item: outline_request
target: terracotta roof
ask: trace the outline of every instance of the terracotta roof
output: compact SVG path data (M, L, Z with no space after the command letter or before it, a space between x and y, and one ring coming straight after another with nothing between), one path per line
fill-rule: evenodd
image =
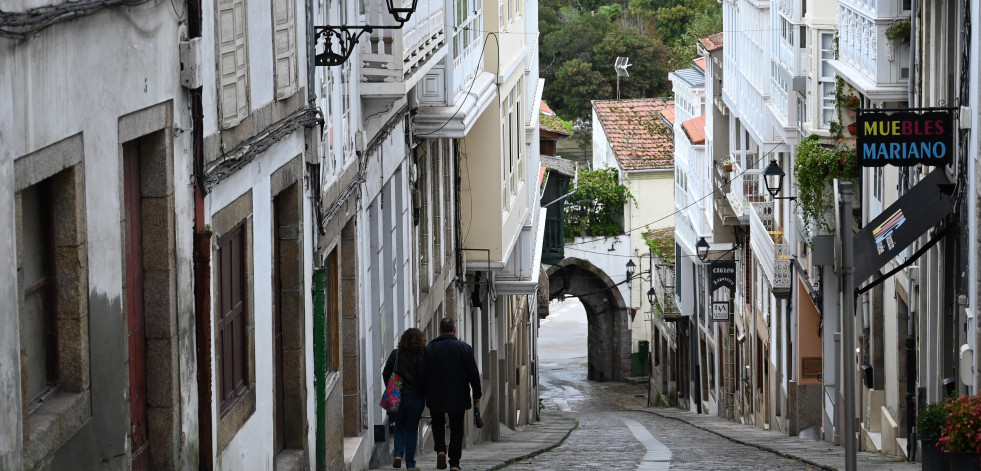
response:
M540 101L540 136L548 138L564 138L568 137L572 134L566 130L560 119L547 105L544 101Z
M694 61L694 66L696 67L703 72L705 72L706 68L706 61L704 57L700 58L699 58Z
M671 129L661 121L662 112L670 109L673 114L674 104L673 100L658 98L646 99L593 101L593 108L622 170L667 169L673 168L673 137Z
M699 44L708 52L712 52L723 47L723 35L721 32L712 35L706 38L702 38L698 40Z
M662 119L666 121L669 125L673 126L675 119L676 113L674 108L665 109L660 111L660 115Z
M695 145L701 145L705 144L705 116L703 115L685 121L682 123L682 127L690 142Z

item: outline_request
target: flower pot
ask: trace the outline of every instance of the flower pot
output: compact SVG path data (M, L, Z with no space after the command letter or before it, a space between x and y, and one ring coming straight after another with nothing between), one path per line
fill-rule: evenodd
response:
M857 116L857 112L856 108L846 108L846 112L848 116L852 117L856 117Z
M921 460L922 470L927 471L946 471L950 469L947 459L947 455L938 445L938 440L920 440L922 453Z
M724 164L724 170L727 172L732 172L733 166L732 164Z
M951 470L977 470L981 469L981 456L976 452L959 452L945 451L944 453L948 461L950 471Z
M847 126L848 131L851 136L857 136L857 123L853 122Z

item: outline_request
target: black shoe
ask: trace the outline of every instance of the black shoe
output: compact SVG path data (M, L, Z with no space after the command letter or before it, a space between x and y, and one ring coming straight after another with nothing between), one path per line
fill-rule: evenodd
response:
M444 452L441 452L437 453L437 468L443 470L441 469L446 469L446 453Z
M401 468L402 458L402 457L395 456L393 462L393 467L396 468Z

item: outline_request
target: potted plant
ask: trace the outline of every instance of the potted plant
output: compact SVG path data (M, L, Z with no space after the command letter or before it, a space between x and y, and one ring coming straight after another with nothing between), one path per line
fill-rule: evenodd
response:
M921 461L923 470L938 471L949 469L946 458L946 454L940 449L938 442L945 427L947 413L942 402L934 402L923 408L916 417L916 437L920 441L922 453Z
M906 19L895 23L885 30L885 34L887 38L900 44L908 45L910 43L911 27L911 23L909 19Z
M731 158L727 158L723 161L724 169L728 174L728 172L732 172L733 166L733 161Z
M981 393L973 396L964 396L947 399L944 405L946 413L945 427L939 439L940 444L948 458L951 469L964 470L972 469L976 470L981 469L981 429Z

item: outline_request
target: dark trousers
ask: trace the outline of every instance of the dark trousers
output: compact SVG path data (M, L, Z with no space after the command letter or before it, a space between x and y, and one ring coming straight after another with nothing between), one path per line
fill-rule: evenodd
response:
M431 410L434 442L434 448L435 452L446 452L449 459L449 467L459 467L462 454L462 448L464 429L464 416L466 411L448 413ZM448 452L446 447L445 434L446 415L449 416L450 436Z

